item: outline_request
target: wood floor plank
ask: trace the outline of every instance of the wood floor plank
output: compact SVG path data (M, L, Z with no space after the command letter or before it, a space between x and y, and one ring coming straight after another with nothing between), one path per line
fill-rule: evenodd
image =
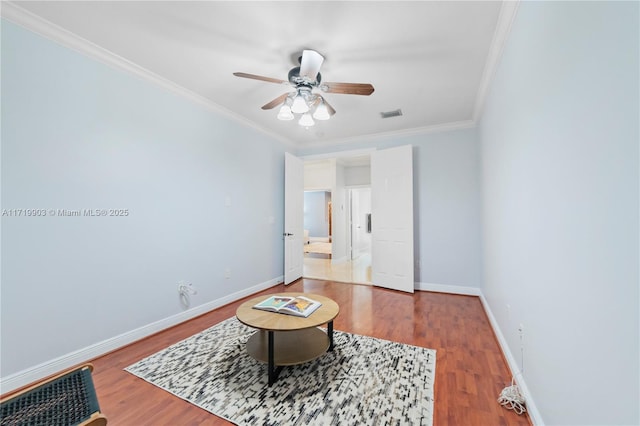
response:
M279 285L257 294L267 294L279 292L303 292L320 294L334 299L340 305L340 312L334 323L335 329L429 348L437 350L436 364L434 425L531 425L528 416L517 414L500 406L496 400L501 390L511 382L511 375L478 297L426 292L408 294L365 285L358 285L319 280L301 279L289 286ZM125 367L172 344L184 339L234 315L237 308L245 298L93 360L94 368L93 377L101 408L110 426L155 425L227 425L231 424L124 371Z

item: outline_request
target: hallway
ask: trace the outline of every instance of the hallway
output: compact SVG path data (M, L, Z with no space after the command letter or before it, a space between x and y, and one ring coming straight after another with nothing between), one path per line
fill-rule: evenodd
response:
M343 282L363 284L371 284L371 253L366 253L353 260L332 264L331 259L311 257L306 253L304 258L303 273L303 278L312 278Z

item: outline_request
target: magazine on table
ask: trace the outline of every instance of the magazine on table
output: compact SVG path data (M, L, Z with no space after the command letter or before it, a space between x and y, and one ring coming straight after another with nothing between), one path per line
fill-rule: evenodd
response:
M263 310L302 317L307 317L320 307L321 303L303 296L287 297L289 296L272 296L258 304L253 306L253 308Z

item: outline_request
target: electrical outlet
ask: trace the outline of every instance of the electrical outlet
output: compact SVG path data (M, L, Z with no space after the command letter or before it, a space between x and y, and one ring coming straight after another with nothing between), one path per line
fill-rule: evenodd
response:
M520 323L518 329L518 330L520 337L523 337L524 333L524 327L522 323Z
M197 290L194 285L190 282L185 281L182 281L178 282L178 292L182 294L183 293L197 294Z
M231 270L230 268L226 268L225 271L225 277L226 279L230 279L231 275Z

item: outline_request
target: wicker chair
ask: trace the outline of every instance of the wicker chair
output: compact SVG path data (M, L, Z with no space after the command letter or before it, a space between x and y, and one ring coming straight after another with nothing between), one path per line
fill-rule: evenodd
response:
M100 411L96 394L91 375L94 367L90 364L86 364L71 369L37 383L7 397L0 400L0 426L7 426L29 425L64 426L79 425L86 426L103 426L107 424L107 419Z

